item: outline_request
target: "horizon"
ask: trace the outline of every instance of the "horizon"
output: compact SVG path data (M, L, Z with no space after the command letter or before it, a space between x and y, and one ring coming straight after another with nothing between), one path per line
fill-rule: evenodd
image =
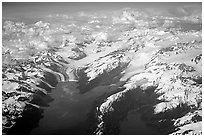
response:
M120 10L124 8L129 8L136 9L147 12L155 14L162 14L166 16L169 14L173 16L187 16L193 13L200 13L201 10L202 12L202 2L2 2L2 18L8 19L23 18L43 18L51 14L65 14L67 15L80 12L89 12L93 13Z

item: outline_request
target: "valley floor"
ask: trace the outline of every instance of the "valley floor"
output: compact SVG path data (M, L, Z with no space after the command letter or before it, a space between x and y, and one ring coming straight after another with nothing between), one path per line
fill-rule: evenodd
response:
M28 24L10 21L5 21L3 25L2 68L2 130L3 134L73 134L125 134L123 135L132 134L140 135L151 134L165 134L183 134L202 134L202 22L197 18L177 18L179 17L148 16L143 12L136 11L131 9L124 9L117 15L109 17L103 16L88 16L82 17L78 15L72 18L73 24L66 22L67 17L63 16L49 16L45 20L32 24ZM78 22L77 17L83 19L80 26L73 23ZM193 26L189 29L189 23Z

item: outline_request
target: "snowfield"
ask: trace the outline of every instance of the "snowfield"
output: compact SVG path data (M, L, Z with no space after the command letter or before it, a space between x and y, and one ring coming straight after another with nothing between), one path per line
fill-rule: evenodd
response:
M110 16L95 16L83 13L73 17L64 15L51 15L43 20L30 24L26 24L22 22L8 21L3 22L2 39L2 134L11 134L12 129L25 112L31 109L42 109L41 103L35 101L34 96L40 94L49 95L59 82L74 82L78 84L79 92L75 93L83 96L92 98L97 97L92 111L95 122L91 126L91 130L88 134L119 134L124 120L128 118L128 113L133 111L141 115L141 119L146 122L144 123L153 129L158 130L158 134L183 135L198 135L202 134L202 29L198 30L175 25L178 23L190 23L194 25L201 22L202 18L172 17L157 16L149 15L148 13L127 8L120 11L118 14Z

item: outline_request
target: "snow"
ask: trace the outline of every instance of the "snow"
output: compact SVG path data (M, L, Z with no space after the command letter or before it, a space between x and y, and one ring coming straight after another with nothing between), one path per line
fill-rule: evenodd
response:
M4 92L8 93L15 92L15 90L19 88L19 84L14 82L7 81L3 81L2 84L3 86L2 87Z
M127 93L127 90L124 90L124 91L114 94L110 96L106 99L106 101L101 104L99 109L103 116L105 113L108 113L115 110L113 109L112 104L121 98L126 91Z
M109 72L114 69L115 69L119 66L123 64L125 64L129 63L129 58L128 58L123 55L119 54L117 55L113 55L116 57L112 57L112 55L107 56L95 61L95 62L92 63L87 66L89 68L84 71L86 73L87 77L89 77L88 81L90 81L94 79L98 76L102 74L103 74L104 71Z
M95 38L96 42L105 41L107 40L108 34L104 32L98 32L100 33L93 34L92 37Z
M187 107L191 110L185 113L181 112L181 116L177 117L172 116L173 127L179 130L171 134L201 134L202 121L198 117L202 117L202 84L193 80L202 77L202 31L197 31L191 30L184 32L173 26L174 21L183 20L187 20L187 18L167 17L160 16L152 17L140 11L128 9L124 9L117 15L113 14L107 17L107 22L96 15L90 15L83 12L78 13L75 17L61 14L49 15L49 19L58 17L56 21L47 23L43 20L29 25L22 23L7 21L3 24L4 31L3 34L3 53L6 58L16 59L21 58L33 60L34 64L33 66L29 63L23 67L24 71L15 69L20 65L13 66L13 70L9 71L9 66L3 71L4 77L2 81L3 101L3 114L7 112L11 113L16 112L19 114L10 121L15 123L16 117L20 116L28 102L18 101L18 97L23 97L31 101L35 89L39 89L46 94L46 91L37 87L44 77L43 72L49 72L59 77L58 81L62 82L71 81L78 82L79 78L76 71L83 69L88 79L88 83L118 68L123 68L125 69L117 74L123 76L118 80L125 83L119 87L114 82L107 86L100 86L89 93L92 95L102 95L102 90L107 90L110 94L96 109L101 113L97 114L98 122L96 134L103 134L103 129L106 124L104 120L105 115L112 112L117 108L113 108L113 103L119 103L121 98L125 97L125 93L138 88L144 91L151 87L155 88L153 95L155 95L153 107L153 117L163 113L164 115L171 111L175 110L179 107ZM5 126L9 121L9 116L3 116L3 122ZM26 92L17 90L21 86L32 91ZM165 20L163 25L158 25L157 19ZM59 70L51 69L52 63L58 66ZM165 118L156 119L152 122L165 121ZM189 17L189 20L196 21L196 18ZM44 81L50 88L55 88L45 81ZM124 89L120 90L111 94L112 90ZM47 49L54 50L54 53L46 51ZM86 20L80 22L76 22L81 18ZM21 95L9 95L14 92ZM34 52L30 56L28 52ZM72 23L71 19L76 19Z
M174 135L180 135L178 134L182 135L186 135L184 134L191 135L201 135L202 133L202 121L199 122L185 125L181 127L179 127L179 130L171 134Z

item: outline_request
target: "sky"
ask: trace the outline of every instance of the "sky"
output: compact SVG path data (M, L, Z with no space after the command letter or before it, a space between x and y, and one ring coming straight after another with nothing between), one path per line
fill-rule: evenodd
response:
M200 3L173 3L163 2L165 3L158 2L146 3L148 2L143 3L135 2L106 2L102 3L98 2L91 2L93 3L87 2L75 2L77 3L71 2L58 2L60 3L52 2L35 2L37 3L29 2L3 2L2 5L2 17L5 18L38 18L49 15L50 14L69 14L82 11L86 12L90 12L105 11L117 10L128 7L132 8L148 10L151 12L160 13L164 14L166 9L170 10L167 12L175 12L175 15L180 15L181 13L183 17L183 14L187 11L182 11L182 7L184 6L189 7L194 7L190 9L196 10L200 9L201 10L202 5L201 1Z

